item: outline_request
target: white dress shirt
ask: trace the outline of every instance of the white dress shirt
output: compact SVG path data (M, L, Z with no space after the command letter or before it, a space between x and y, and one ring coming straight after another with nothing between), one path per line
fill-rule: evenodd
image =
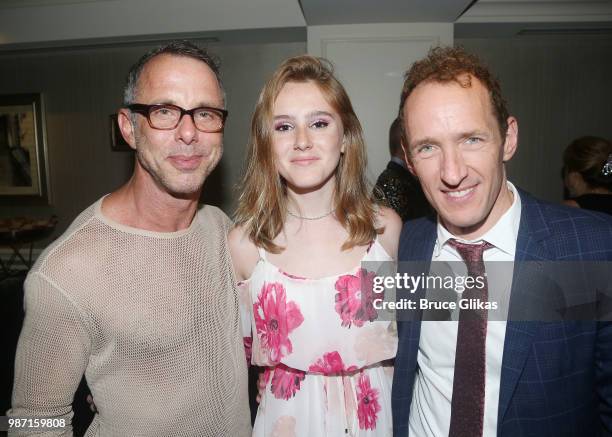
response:
M441 437L448 436L450 424L455 358L458 324L458 310L451 315L451 321L422 321L417 361L418 367L413 393L409 422L410 437ZM494 226L479 239L471 241L463 240L452 235L438 220L437 231L437 239L432 256L432 261L462 261L461 257L454 248L445 243L451 238L468 243L476 243L484 240L495 246L483 253L486 270L490 302L496 301L507 313L512 280L512 264L514 260L521 213L521 202L517 191L511 182L506 182L513 195L513 203ZM488 437L496 436L501 368L506 327L506 321L499 317L493 322L490 314L487 326L485 396L483 436ZM491 261L507 261L496 265Z

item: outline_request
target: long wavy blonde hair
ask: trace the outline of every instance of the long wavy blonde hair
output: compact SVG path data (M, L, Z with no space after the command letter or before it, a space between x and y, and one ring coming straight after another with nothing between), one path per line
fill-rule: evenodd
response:
M375 212L365 174L367 159L361 126L344 87L334 76L330 63L324 59L304 55L287 59L277 69L260 94L252 119L244 172L235 219L236 224L244 227L247 235L255 245L273 253L278 253L283 249L272 241L282 230L287 211L286 189L285 182L278 172L272 147L273 121L273 109L276 98L285 84L289 82L311 82L317 85L327 101L340 116L344 129L344 152L335 171L334 211L336 217L350 235L341 248L344 250L357 246L369 244L380 230L375 228Z

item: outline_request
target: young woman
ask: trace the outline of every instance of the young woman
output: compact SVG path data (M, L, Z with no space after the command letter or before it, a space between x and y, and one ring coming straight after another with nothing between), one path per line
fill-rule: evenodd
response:
M391 322L378 320L373 304L372 284L374 272L361 267L362 261L392 261L396 254L402 220L392 210L372 204L365 178L366 154L360 125L346 92L325 61L308 55L285 60L265 86L256 105L248 148L246 169L237 214L237 227L230 233L229 243L246 313L243 321L247 347L252 342L252 364L265 367L265 385L254 428L253 436L390 436L392 432L391 409L391 367L385 361L394 357L397 345L395 326Z

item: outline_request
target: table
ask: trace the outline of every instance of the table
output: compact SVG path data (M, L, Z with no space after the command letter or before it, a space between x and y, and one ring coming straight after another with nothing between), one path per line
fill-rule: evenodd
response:
M11 254L8 260L4 261L0 256L0 280L4 279L8 277L23 273L23 270L15 269L12 267L18 262L22 263L29 271L33 263L32 256L33 248L36 243L49 237L53 232L58 221L56 216L53 216L48 219L36 219L21 217L0 220L0 247L5 247L11 249Z

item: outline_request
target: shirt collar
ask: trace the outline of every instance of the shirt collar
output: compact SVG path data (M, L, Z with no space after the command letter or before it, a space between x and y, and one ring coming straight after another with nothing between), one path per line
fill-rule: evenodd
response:
M519 194L515 187L511 182L507 181L508 189L513 193L513 202L511 206L502 216L494 226L481 237L475 240L466 240L455 236L446 229L442 224L439 217L437 224L437 239L434 248L434 257L438 257L444 245L450 238L454 238L461 242L474 243L484 240L490 243L498 249L512 256L515 256L516 244L520 222L521 210L521 202Z

